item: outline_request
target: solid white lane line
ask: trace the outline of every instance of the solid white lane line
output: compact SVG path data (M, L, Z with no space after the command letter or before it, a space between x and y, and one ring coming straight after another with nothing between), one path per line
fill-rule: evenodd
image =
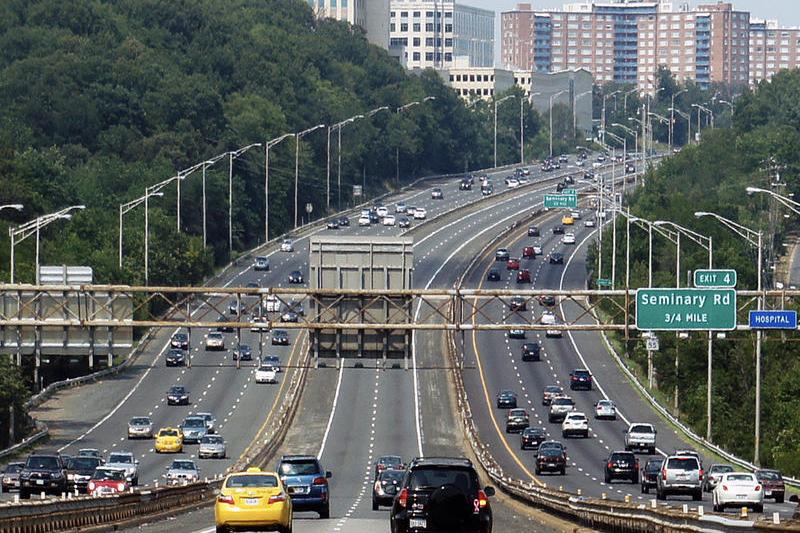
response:
M344 368L345 368L343 362L341 363L340 369L331 410L320 448L317 455L319 461L322 457L336 411L340 392Z

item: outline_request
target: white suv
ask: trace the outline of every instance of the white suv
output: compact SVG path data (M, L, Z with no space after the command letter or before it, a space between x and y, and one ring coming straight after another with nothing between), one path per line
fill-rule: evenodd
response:
M624 439L626 451L646 450L649 455L655 455L656 447L656 430L652 424L646 423L632 423L626 432Z
M566 415L562 424L562 437L566 438L573 435L588 438L589 434L588 420L585 414L581 412L571 412Z

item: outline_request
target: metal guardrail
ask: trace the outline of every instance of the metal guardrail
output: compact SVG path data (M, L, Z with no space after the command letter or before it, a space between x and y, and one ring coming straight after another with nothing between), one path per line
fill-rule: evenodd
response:
M552 488L538 479L528 482L508 476L493 456L490 447L481 441L475 425L460 368L460 360L457 342L453 332L447 332L447 354L450 359L451 374L455 386L457 406L465 436L479 464L496 486L506 494L515 499L597 529L629 532L718 532L755 530L776 531L800 531L800 523L793 521L776 524L765 520L759 521L718 514L706 514L701 506L691 510L687 505L677 508L657 504L657 500L651 500L649 504L633 503L630 495L623 501L606 499L605 494L600 498L592 498L581 495L580 490L575 494ZM465 277L493 245L521 226L523 222L541 214L537 213L522 220L518 220L505 228L476 254L461 275L455 286L461 286Z

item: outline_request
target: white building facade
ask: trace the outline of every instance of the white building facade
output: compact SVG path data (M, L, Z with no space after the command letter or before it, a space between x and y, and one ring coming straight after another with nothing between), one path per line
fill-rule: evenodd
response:
M385 49L389 47L389 10L390 0L307 0L318 18L331 18L347 22L359 26L365 30L369 42Z

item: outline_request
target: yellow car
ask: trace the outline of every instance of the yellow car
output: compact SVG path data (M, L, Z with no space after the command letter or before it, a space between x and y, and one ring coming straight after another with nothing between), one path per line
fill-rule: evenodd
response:
M182 431L178 428L165 427L167 428L161 428L156 435L154 448L156 453L181 453L183 450L183 438Z
M574 219L572 216L566 215L562 217L562 222L561 220L562 225L573 225L574 223Z
M232 528L251 528L256 529L269 528L285 533L291 533L293 514L291 501L285 488L278 475L273 472L264 472L257 468L249 468L244 472L228 474L225 480L215 503L216 533L226 533Z

